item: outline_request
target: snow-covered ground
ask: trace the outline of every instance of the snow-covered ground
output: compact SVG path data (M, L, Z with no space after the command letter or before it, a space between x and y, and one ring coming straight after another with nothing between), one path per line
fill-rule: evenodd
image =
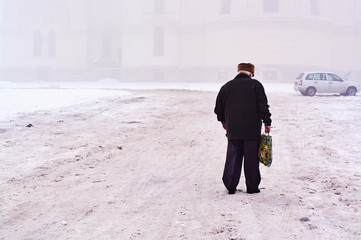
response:
M174 89L194 90L207 91L218 91L223 83L164 83L158 82L154 83L146 82L135 83L131 82L121 82L110 79L105 79L100 81L90 82L77 82L73 83L69 82L48 83L44 82L15 83L2 81L0 84L0 115L3 119L9 119L13 117L18 113L25 113L38 110L55 109L94 100L117 96L126 98L131 96L130 92L125 90L129 90ZM292 92L292 84L281 84L273 83L264 85L268 92Z
M226 145L225 133L213 112L216 94L221 84L200 84L122 83L117 86L113 83L107 85L98 83L73 85L59 84L51 86L39 84L24 86L1 82L0 93L1 100L0 137L0 239L248 239L361 239L361 158L359 124L361 120L361 96L349 97L329 94L306 97L292 90L292 84L264 84L271 108L273 123L273 162L270 168L261 165L261 193L254 195L246 194L243 175L235 195L228 195L221 180L225 157ZM34 127L26 127L30 122ZM2 116L8 112L7 119Z
M36 88L47 89L55 89L59 88L64 89L181 89L190 90L213 91L218 91L219 89L224 83L201 83L169 82L122 82L112 79L102 79L102 80L91 82L55 82L57 83L39 82L17 83L12 82L0 81L0 89L8 89L15 88L32 89ZM291 83L267 83L263 86L267 86L267 90L272 91L290 92L293 88L293 82Z
M62 107L78 104L93 100L98 99L116 96L126 96L130 93L125 91L109 90L87 89L0 89L0 114L3 119L9 119L13 117L18 113L26 113L38 110L60 109Z

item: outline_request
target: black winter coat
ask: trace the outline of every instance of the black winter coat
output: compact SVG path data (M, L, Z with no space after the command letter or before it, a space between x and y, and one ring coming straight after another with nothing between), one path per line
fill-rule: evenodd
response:
M216 100L216 104L214 112L217 114L218 121L225 123L227 130L227 136L229 140L242 139L259 139L261 133L262 119L266 126L271 126L271 114L269 108L268 101L263 86L259 81L244 74L238 74L234 79L223 85L219 92Z

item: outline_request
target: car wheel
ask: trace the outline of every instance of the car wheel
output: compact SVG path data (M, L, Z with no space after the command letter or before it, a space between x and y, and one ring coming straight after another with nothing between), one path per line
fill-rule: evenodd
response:
M352 87L349 87L346 92L346 95L349 96L355 96L357 91L356 88Z
M309 87L308 89L307 87L306 94L309 96L314 96L316 93L316 89L313 87Z
M301 91L301 93L303 96L307 96L307 94L306 93Z

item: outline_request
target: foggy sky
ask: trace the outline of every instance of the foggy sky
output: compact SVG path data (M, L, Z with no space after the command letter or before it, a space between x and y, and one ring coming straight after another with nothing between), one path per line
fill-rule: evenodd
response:
M297 74L299 70L324 69L342 74L351 71L353 77L361 76L361 29L361 1L349 0L344 1L308 0L256 0L207 0L192 1L188 0L75 0L35 1L19 0L0 0L0 71L6 79L40 78L46 80L58 77L75 79L86 78L90 76L133 79L151 78L163 80L170 79L189 79L196 80L201 78L217 80L231 76L239 62L254 62L260 76L276 80L282 80Z

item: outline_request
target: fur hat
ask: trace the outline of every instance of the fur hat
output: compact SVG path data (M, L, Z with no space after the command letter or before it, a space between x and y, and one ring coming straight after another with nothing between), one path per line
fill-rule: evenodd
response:
M253 64L249 63L242 63L238 64L238 72L244 70L242 71L247 71L253 74L251 75L254 76L254 74L255 66Z

